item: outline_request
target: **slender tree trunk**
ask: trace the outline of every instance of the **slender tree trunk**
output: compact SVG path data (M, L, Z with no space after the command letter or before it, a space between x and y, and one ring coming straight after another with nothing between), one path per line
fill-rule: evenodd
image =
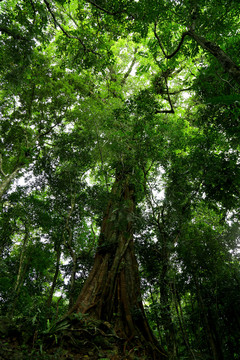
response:
M105 320L113 324L116 334L126 340L126 348L129 344L136 346L140 345L146 349L146 354L152 359L166 359L166 356L153 335L146 318L141 299L139 275L138 274L138 266L134 252L133 233L133 219L135 207L135 191L134 186L130 182L131 175L123 169L121 172L117 174L105 216L102 223L98 250L96 254L94 264L89 276L78 298L76 303L69 313L75 312L88 313L92 318Z
M13 316L18 300L19 296L24 280L28 265L29 261L28 259L26 262L26 249L29 239L29 231L27 225L25 225L25 232L23 241L20 255L19 264L16 282L14 288L14 299L13 304L11 308L11 313Z
M15 291L14 296L14 300L12 306L10 306L10 316L13 316L15 312L16 307L19 299L20 292L24 283L26 273L27 273L28 268L30 260L31 259L27 259L26 263L24 263L24 265L21 270L21 276L18 280L18 286Z
M69 249L70 253L73 263L72 268L70 281L69 294L69 309L71 309L74 304L74 293L75 283L77 267L77 257L71 246L69 244Z
M169 259L170 255L167 242L167 238L163 232L161 230L160 224L158 221L158 226L159 234L162 232L162 236L158 239L162 244L161 258L162 266L160 278L160 297L162 306L162 310L161 314L164 330L165 328L165 335L168 349L168 353L173 355L174 358L177 358L177 349L175 331L173 321L172 321L170 305L168 293L169 281L167 277L169 265Z
M52 284L51 287L49 296L47 300L46 305L49 309L52 303L52 300L55 289L57 282L57 281L59 274L60 261L61 253L61 249L60 244L57 244L56 249L57 258L56 259L56 264L55 271Z
M155 307L156 306L154 306L153 311L155 316L155 320L158 333L158 336L161 340L162 343L161 332L160 327L160 323L158 313ZM153 293L151 287L150 285L150 287L151 301L153 305L157 305L156 304L156 300L154 298Z
M183 337L186 347L190 355L193 360L196 360L196 358L190 346L188 338L188 334L187 334L185 326L184 321L181 304L180 299L178 294L174 282L173 285L173 294L176 312L178 317L180 327Z
M167 281L165 283L161 282L160 295L161 293L160 298L162 307L161 314L162 324L164 328L165 332L165 336L167 345L168 352L174 359L177 358L177 346L175 330L171 315L171 311L169 301L168 293L167 288L168 286Z
M69 309L71 309L74 304L74 292L75 282L77 267L77 256L72 245L73 241L73 231L70 222L71 217L73 213L75 206L75 194L71 194L71 207L69 212L66 218L66 221L63 233L64 243L68 250L73 262L70 280L69 291Z
M172 321L170 305L168 290L169 285L169 281L167 278L169 259L169 252L167 249L167 240L163 235L162 239L162 248L161 255L162 267L159 282L160 295L160 299L162 307L161 314L162 324L164 328L165 332L165 336L169 355L171 354L173 358L177 358L177 348L175 332L173 321Z
M212 328L210 319L209 319L202 296L199 284L197 279L194 275L194 280L196 287L199 305L202 312L203 318L203 322L205 326L208 340L212 353L213 357L213 360L223 360L223 355L221 349L217 343L216 337Z
M21 281L23 270L24 261L25 257L25 252L26 248L29 238L29 232L27 227L25 225L25 233L21 250L19 264L18 272L17 277L16 283L14 289L15 292L17 293L19 289Z
M156 214L154 207L150 199L150 204L154 216L156 221L156 230L158 235L158 241L161 245L160 255L161 267L161 271L159 281L159 286L161 306L161 318L163 327L165 331L165 338L167 346L169 356L172 358L177 359L177 345L174 324L172 320L171 314L169 294L169 283L168 274L170 258L169 243L171 240L169 239L165 230L165 221L163 212L163 208L160 217L160 213Z

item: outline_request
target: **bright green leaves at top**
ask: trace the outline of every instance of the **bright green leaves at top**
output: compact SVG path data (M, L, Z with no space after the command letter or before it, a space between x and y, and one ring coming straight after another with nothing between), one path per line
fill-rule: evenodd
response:
M51 21L57 30L56 35L55 52L60 58L64 58L64 67L79 69L86 68L94 68L99 71L107 66L111 60L112 55L110 49L111 34L102 26L102 22L92 14L91 6L82 1L78 2L74 1L70 1L63 4L48 5L48 7L51 11L52 17Z

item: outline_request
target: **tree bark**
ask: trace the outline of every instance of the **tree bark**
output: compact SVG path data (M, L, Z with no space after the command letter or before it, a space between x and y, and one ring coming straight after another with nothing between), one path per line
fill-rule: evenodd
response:
M193 38L202 48L206 50L214 56L222 66L227 74L228 72L232 78L239 84L240 84L240 67L236 65L234 61L217 45L214 43L202 37L197 35L193 30L189 30L188 32L189 36Z
M136 346L140 345L146 349L146 354L153 359L166 359L166 355L153 335L146 318L141 298L140 285L138 270L138 266L134 252L133 233L133 221L135 206L135 191L134 186L130 181L131 174L123 170L116 175L116 180L113 186L105 217L103 219L99 241L99 246L95 258L94 264L89 276L78 298L76 303L69 313L76 312L87 313L93 318L107 321L112 324L117 335L126 340L125 347L127 348L129 344Z

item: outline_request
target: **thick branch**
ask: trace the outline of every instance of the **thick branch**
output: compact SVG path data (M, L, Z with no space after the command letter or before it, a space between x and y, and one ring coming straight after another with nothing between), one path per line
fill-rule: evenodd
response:
M170 113L174 113L174 110L170 109L172 110L157 110L156 109L155 114L166 113L164 114Z
M164 49L156 30L157 23L155 21L154 28L154 32L155 36L158 41L160 47L166 59L170 59L176 55L180 49L184 41L184 40L187 35L193 39L204 49L211 53L222 66L226 73L227 73L240 85L240 68L219 46L212 42L198 35L194 32L193 28L190 28L189 31L183 32L181 39L175 51L171 55L167 55Z
M157 23L155 21L154 28L154 32L155 36L158 41L160 47L166 59L170 59L176 55L179 51L183 43L186 36L189 35L190 35L188 31L187 32L183 32L182 35L181 39L175 51L169 55L167 55L164 49L160 39L157 33L156 28Z
M230 74L229 75L239 84L240 84L240 67L236 65L234 61L217 45L214 43L202 37L197 35L193 30L188 31L188 35L192 37L202 48L206 50L214 56L222 66L224 68L225 72Z

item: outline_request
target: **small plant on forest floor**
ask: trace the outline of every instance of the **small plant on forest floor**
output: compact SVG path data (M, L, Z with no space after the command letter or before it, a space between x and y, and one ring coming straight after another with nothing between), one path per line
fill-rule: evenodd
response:
M50 323L50 321L48 318L47 323L47 329L43 331L43 334L53 334L53 333L62 331L68 329L70 325L68 321L67 320L60 322L56 322Z

